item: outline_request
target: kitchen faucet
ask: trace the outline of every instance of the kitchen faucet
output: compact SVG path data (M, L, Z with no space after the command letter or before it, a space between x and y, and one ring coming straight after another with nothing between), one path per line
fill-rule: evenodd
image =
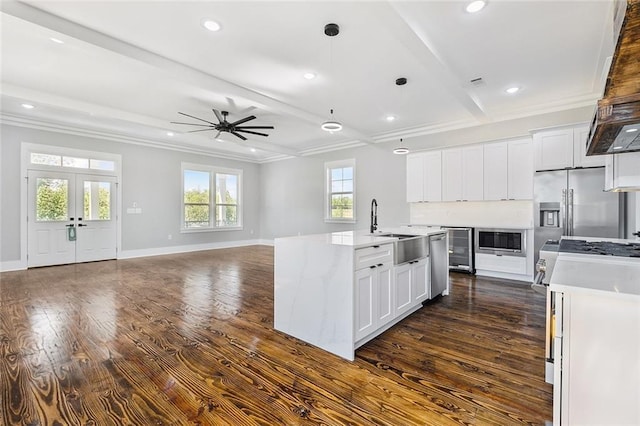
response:
M377 228L377 202L375 198L371 200L371 218L370 233L374 233ZM374 209L375 206L375 211Z

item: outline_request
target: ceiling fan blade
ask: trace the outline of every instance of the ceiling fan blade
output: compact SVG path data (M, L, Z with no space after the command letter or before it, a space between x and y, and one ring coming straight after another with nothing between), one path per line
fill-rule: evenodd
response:
M274 127L272 126L236 126L236 129L274 129Z
M230 124L231 126L235 126L251 120L255 119L256 117L252 115L247 117L246 117Z
M214 139L218 139L220 137L221 131L219 130L215 137L214 138Z
M178 112L179 114L205 122L215 126L216 125L219 123L215 123L196 117L185 113L179 112Z
M224 120L222 116L218 110L212 108L212 110L214 113L216 117L219 121L221 124Z
M267 134L253 131L238 129L236 129L236 132L241 132L258 135L265 136L265 137L270 135Z
M197 126L204 126L211 127L211 125L207 124L192 123L178 122L169 122L172 124L190 125Z
M247 138L240 134L234 131L232 131L228 132L239 138L243 140L247 140Z
M196 130L188 131L185 133L190 133L197 132L208 131L215 130L215 128L211 127L206 129L202 129Z

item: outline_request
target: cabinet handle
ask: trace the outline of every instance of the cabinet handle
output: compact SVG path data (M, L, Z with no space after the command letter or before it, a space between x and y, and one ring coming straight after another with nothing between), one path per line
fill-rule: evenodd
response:
M369 267L371 268L369 269L374 269L378 266L375 265L373 265Z
M375 245L373 246L372 247L372 248L376 248L376 249L380 247L379 245Z
M376 265L378 267L380 267L384 265L381 263Z

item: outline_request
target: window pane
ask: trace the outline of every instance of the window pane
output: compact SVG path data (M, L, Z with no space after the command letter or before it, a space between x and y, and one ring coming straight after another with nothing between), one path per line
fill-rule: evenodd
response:
M224 227L225 226L235 226L238 224L237 217L237 206L219 205L216 208L216 226Z
M344 180L343 183L343 187L342 192L353 192L353 181L351 180Z
M342 168L333 168L335 169L331 169L331 180L333 181L342 179Z
M342 169L343 171L343 179L348 180L346 179L352 180L353 178L353 167L346 167Z
M63 157L63 167L84 168L89 168L89 160L86 158L67 157Z
M353 219L353 197L351 194L346 195L331 195L331 218Z
M90 159L89 162L90 166L88 166L92 169L96 170L113 171L115 168L115 163L112 161L102 160Z
M199 205L184 205L185 227L188 228L209 227L210 225L209 216L210 218L210 205Z
M68 209L68 181L63 179L37 178L36 186L37 190L36 195L36 221L66 221Z
M99 182L85 181L83 190L84 194L83 199L83 204L84 220L110 220L111 206L110 207L111 197L111 184L108 182Z
M61 157L57 155L53 155L37 153L31 153L30 158L30 162L33 164L45 165L56 166L61 166Z
M238 190L238 176L231 174L216 174L216 204L237 204L238 202L237 198Z
M210 174L208 172L185 170L184 173L184 203L200 203L209 204L210 200L209 191Z
M331 192L335 193L338 192L343 192L343 181L334 181L331 183L332 189L331 187Z

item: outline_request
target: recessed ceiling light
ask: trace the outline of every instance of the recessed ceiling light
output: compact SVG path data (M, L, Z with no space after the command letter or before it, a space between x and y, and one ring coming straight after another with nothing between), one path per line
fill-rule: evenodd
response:
M256 152L256 149L254 148L250 148L251 153L252 152Z
M483 9L486 5L486 1L482 0L476 0L471 2L466 6L465 10L469 13L474 13L478 12Z
M509 94L513 94L517 93L520 89L520 87L514 86L506 89L505 92Z
M619 150L623 148L622 146L616 146L612 148L615 150Z
M392 115L388 115L384 118L389 122L393 121L397 118L396 117Z
M167 132L166 135L170 137L175 135L174 134L173 132L172 132Z
M638 128L632 128L625 131L628 133L637 132L638 130Z
M208 30L214 32L218 32L221 28L220 24L218 22L208 19L206 19L202 21L202 26Z
M303 76L305 79L310 80L314 79L317 75L314 73L312 72L308 72L303 75Z
M59 44L64 44L64 41L63 41L59 39L54 37L50 37L50 39L51 41L56 43Z
M26 109L34 109L35 107L35 106L31 104L23 103L21 106Z

